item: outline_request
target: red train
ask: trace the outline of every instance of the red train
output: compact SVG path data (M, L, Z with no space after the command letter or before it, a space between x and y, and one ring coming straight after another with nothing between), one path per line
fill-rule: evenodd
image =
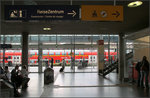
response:
M64 58L66 61L66 63L70 63L71 59L71 55L74 57L74 51L72 51L72 55L71 53L71 50L43 50L42 55L43 53L42 58L43 61L47 60L50 61L52 57L54 60L54 64L56 63L60 63ZM89 63L87 64L93 63L91 64L96 64L97 62L97 50L75 50L75 62L78 62L84 59ZM7 50L5 53L5 63L7 64L8 62L14 64L21 64L21 59L22 55L21 50ZM29 50L28 59L29 57L29 65L38 65L38 50ZM111 60L115 60L117 55L117 52L112 51L110 52ZM108 61L108 52L104 52L105 61ZM3 54L1 51L0 56L1 64L3 61Z

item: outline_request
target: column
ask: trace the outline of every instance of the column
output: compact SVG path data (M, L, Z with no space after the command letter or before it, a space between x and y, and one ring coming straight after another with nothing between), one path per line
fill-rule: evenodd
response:
M3 48L3 69L5 66L5 48ZM3 44L5 44L6 38L4 34L3 39Z
M129 65L131 64L132 60L133 59L127 59L126 56L126 49L127 51L126 44L127 41L124 37L124 81L126 81L126 83L129 79L129 71L128 73L129 69Z
M118 63L119 67L118 65L119 69L118 67L119 71L119 77L120 81L123 81L124 77L124 68L125 62L124 64L125 60L125 42L123 37L124 35L123 34L119 34L119 57L118 61L120 61Z
M117 45L117 59L119 59L119 48L118 47L119 40L117 40L116 45ZM119 62L118 62L118 68L116 69L116 71L118 75ZM119 39L119 38L118 38Z
M38 72L41 73L42 73L42 43L40 41L40 35L38 35L38 52L39 50L38 55Z
M73 68L74 73L75 71L75 33L74 35L74 59L73 66L74 64Z
M108 60L109 64L111 64L110 51L110 35L108 35Z
M28 70L28 33L27 32L23 32L22 35L22 65L26 65L26 66Z
M98 71L99 75L103 75L104 63L104 40L98 40L97 42L98 48L98 52L97 50L98 54L97 56L98 58L97 57L98 64Z

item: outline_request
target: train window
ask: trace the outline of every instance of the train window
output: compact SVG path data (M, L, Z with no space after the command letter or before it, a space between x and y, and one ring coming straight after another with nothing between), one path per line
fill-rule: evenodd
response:
M75 63L79 62L75 60Z
M16 58L19 59L19 57Z
M60 55L60 53L58 52L56 52L56 55Z
M30 61L30 63L34 63L34 61Z
M82 53L81 51L81 55L84 55L83 51Z
M93 58L95 59L95 55Z
M56 63L60 63L60 60L55 60Z
M54 55L54 53L49 53L50 55Z
M8 56L8 59L11 59L11 56Z
M89 58L92 59L92 57Z
M75 52L75 55L79 55L79 52Z
M13 58L16 59L16 57Z

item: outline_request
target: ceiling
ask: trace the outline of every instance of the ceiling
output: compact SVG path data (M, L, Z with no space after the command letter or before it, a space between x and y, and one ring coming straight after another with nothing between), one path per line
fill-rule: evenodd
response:
M1 5L2 5L1 12L2 13L1 20L1 33L4 34L19 34L23 32L27 32L31 34L120 34L118 33L130 34L136 32L145 28L149 27L149 0L145 0L143 1L143 5L135 8L128 8L127 5L131 0L116 0L116 5L122 5L124 8L124 21L122 22L113 22L109 21L105 22L100 21L94 22L90 21L72 20L73 21L65 20L60 20L42 21L30 21L26 22L18 21L8 21L4 20L4 5L13 5L11 4L18 5L71 5L69 4L76 5L113 5L115 1L111 0L72 0L72 2L69 1L71 0L14 0L14 2L11 1L13 0L2 0ZM53 30L49 31L43 31L43 27L49 27Z

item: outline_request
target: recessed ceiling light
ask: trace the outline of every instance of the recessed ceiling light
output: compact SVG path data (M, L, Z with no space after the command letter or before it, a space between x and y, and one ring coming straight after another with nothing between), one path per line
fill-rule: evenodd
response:
M44 31L48 31L52 29L50 28L43 28Z
M137 7L141 5L142 5L143 2L141 1L135 1L130 3L129 2L128 7Z

